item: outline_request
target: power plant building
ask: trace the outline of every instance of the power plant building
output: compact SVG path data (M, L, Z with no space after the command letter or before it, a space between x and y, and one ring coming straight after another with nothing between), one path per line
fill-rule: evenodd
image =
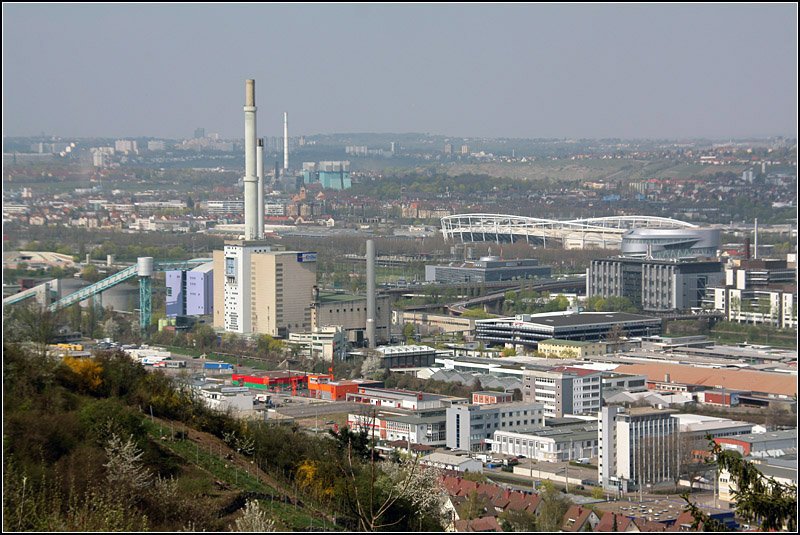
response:
M205 315L213 313L214 292L213 273L213 262L208 262L189 271L175 270L166 272L166 317Z
M367 317L367 296L326 292L319 292L311 305L311 320L312 328L318 329L330 325L341 325L346 332L348 341L357 345L362 345L367 337L366 329ZM375 329L376 343L386 343L390 340L391 308L391 296L387 295L376 296L376 308Z
M478 261L446 265L425 265L425 280L440 283L483 282L492 282L519 279L542 278L549 278L551 274L551 266L540 266L538 259L502 260L496 256L481 257Z
M215 302L220 304L214 308L214 326L229 332L244 334L258 333L285 338L292 332L306 332L311 330L311 304L313 288L316 284L316 253L295 251L272 251L269 245L244 242L227 242L223 251L214 251L214 276Z

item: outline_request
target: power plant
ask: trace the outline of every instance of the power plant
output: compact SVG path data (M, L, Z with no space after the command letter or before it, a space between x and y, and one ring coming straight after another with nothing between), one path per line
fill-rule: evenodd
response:
M244 232L242 239L226 241L223 250L213 252L214 327L225 331L243 334L265 334L286 338L292 333L308 332L339 324L351 342L367 341L371 348L389 339L390 303L387 297L378 302L375 295L375 248L372 240L367 241L367 297L324 294L316 290L317 253L308 251L288 251L264 241L264 142L256 136L256 118L255 81L248 79L245 84L245 121ZM288 113L284 113L284 177L288 170Z

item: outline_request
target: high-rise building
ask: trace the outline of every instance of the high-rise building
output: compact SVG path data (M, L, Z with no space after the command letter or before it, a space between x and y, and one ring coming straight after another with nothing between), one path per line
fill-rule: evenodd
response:
M647 486L667 481L674 481L674 475L678 467L679 435L679 419L674 416L675 410L640 407L627 409L617 406L604 406L598 414L598 475L601 485L607 490L618 490L624 492L643 489Z
M586 296L617 297L626 297L635 305L646 311L686 310L701 306L707 288L719 284L724 278L721 261L698 261L654 260L631 258L613 258L592 261L587 271Z
M194 138L196 139L200 139L205 137L205 129L201 127L198 128L194 130Z
M115 140L115 151L127 154L131 153L138 154L138 148L136 140Z
M602 400L601 379L602 375L601 371L578 368L558 367L548 371L528 370L523 371L523 401L543 403L544 416L548 418L559 418L571 414L593 414L600 410Z
M295 251L272 251L270 246L260 242L230 241L225 244L224 251L214 251L214 282L215 296L214 325L227 331L245 334L257 333L286 338L290 332L303 332L311 330L311 313L312 291L316 283L316 253Z

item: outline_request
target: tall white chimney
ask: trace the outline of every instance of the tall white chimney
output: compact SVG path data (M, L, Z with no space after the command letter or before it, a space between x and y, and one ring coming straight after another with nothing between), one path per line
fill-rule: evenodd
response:
M367 297L366 336L368 340L369 348L376 348L376 336L375 315L376 311L375 278L375 249L373 240L366 240Z
M263 138L259 138L258 141L256 157L256 168L258 183L257 191L258 195L258 239L264 239L264 163L263 159L264 149L264 142Z
M759 219L755 218L754 233L754 253L753 257L754 259L758 259L758 220Z
M255 90L255 81L247 78L245 86L246 90L246 96L244 108L245 124L245 163L244 190L245 240L253 240L258 238L258 180L256 172L257 162L256 121Z
M288 171L289 167L289 149L288 126L288 112L284 112L284 162L283 166L284 172Z

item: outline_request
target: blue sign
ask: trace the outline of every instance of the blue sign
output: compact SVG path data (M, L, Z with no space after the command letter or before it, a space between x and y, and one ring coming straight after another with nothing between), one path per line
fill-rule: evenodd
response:
M297 253L297 262L317 262L317 252L304 252L302 253Z

